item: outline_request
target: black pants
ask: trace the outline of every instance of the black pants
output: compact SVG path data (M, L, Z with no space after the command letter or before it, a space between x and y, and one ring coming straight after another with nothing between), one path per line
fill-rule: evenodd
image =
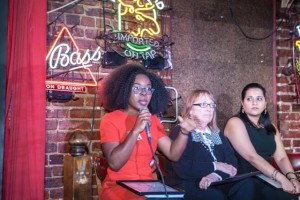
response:
M216 186L211 186L207 189L206 190L202 189L199 188L199 183L191 182L185 182L182 186L184 187L181 189L185 190L185 200L242 200L240 199L247 200L254 200L255 188L253 180L251 178L247 178L233 183L224 184Z
M298 195L296 194L291 194L282 190L281 188L276 188L260 179L256 177L252 177L253 181L255 184L255 199L272 200L298 200Z

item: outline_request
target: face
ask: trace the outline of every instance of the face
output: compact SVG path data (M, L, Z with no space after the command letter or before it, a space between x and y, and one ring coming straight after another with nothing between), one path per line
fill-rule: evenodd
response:
M142 74L138 74L140 75L137 75L132 88L131 91L128 107L124 110L127 112L133 114L137 114L140 110L142 108L146 108L148 105L151 99L152 95L152 88L150 79L146 76Z
M265 109L267 104L262 90L258 88L252 88L248 90L247 89L245 97L242 102L242 105L244 109L244 112L249 116L260 116L260 115L264 110Z
M215 107L216 104L214 102L208 95L202 95L198 97L197 97L194 102L190 112L192 118L196 119L196 122L200 124L203 128L207 126L207 124L211 122L213 118ZM196 104L198 105L195 105Z

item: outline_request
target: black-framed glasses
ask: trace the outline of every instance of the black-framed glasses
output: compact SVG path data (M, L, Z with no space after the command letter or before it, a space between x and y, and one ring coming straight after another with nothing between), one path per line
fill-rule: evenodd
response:
M142 92L146 94L147 95L151 95L154 91L156 89L149 87L134 86L133 85L132 90L134 94L141 94Z
M202 108L205 108L209 106L211 108L216 108L217 105L214 103L209 103L211 104L205 103L196 103L198 104L194 104L192 105L198 106Z

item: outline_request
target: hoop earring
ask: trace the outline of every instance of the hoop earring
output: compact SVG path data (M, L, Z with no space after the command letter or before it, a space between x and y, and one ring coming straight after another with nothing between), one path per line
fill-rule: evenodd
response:
M245 113L244 108L242 108L242 113Z
M267 109L265 108L264 113L266 116L267 112Z

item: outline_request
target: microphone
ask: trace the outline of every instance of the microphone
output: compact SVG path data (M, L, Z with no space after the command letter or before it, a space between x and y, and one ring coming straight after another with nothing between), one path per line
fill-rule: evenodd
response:
M148 139L151 139L151 135L149 123L146 123L146 127L145 127Z
M151 141L151 137L150 126L148 122L147 122L145 127L148 140ZM146 107L142 107L141 106L140 111L144 110L148 110L148 108Z

